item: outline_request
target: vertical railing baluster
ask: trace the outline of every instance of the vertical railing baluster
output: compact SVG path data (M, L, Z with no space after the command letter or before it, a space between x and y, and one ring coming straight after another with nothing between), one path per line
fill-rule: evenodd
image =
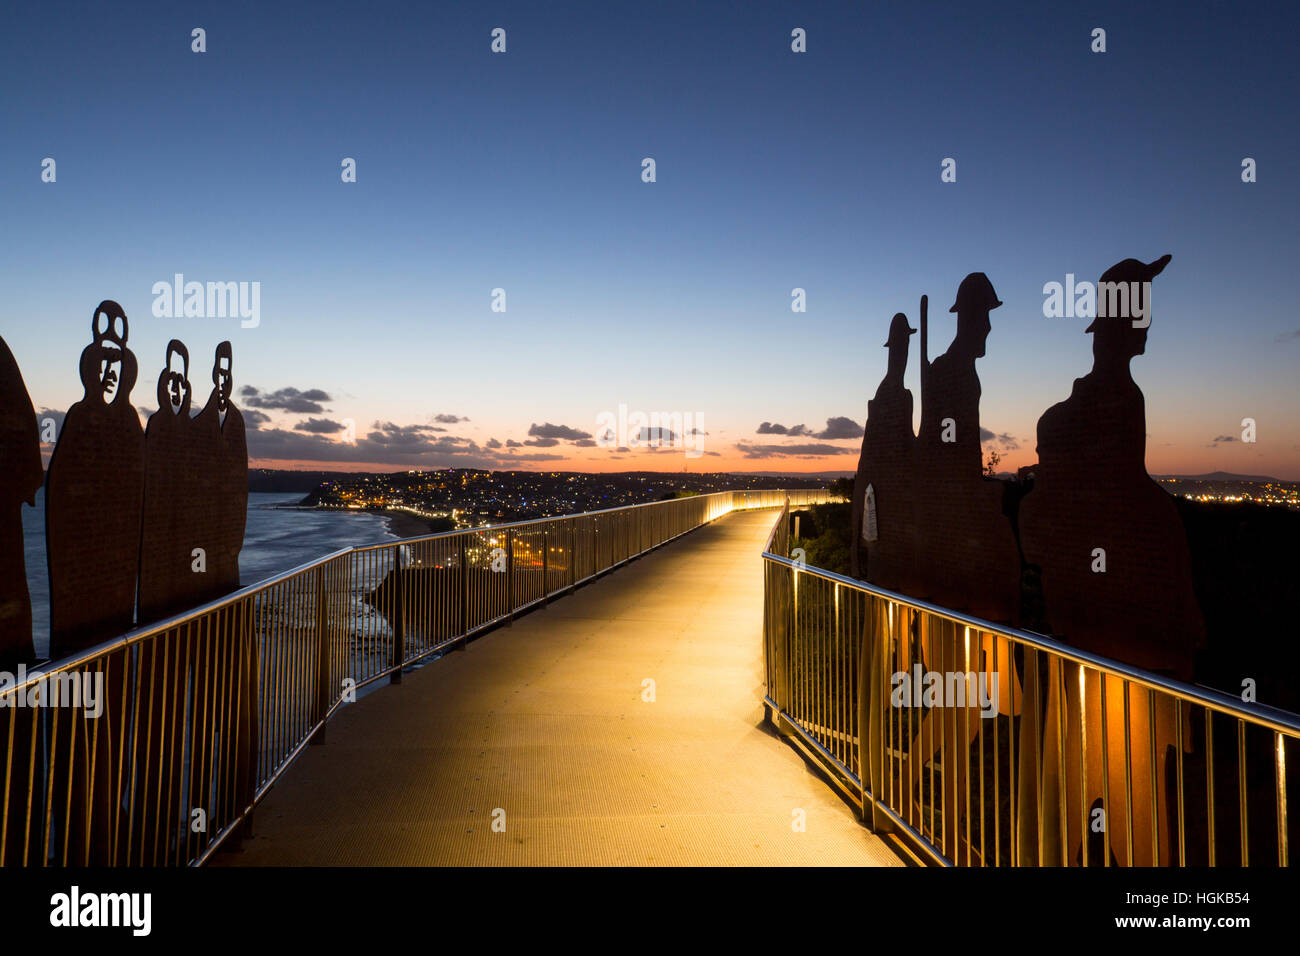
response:
M329 711L331 694L330 665L331 656L328 629L326 575L326 563L322 562L315 570L314 577L315 601L315 618L314 637L318 654L315 680L316 692L311 724L319 727L312 739L312 743L318 745L325 743L326 731L326 717Z
M400 684L402 679L402 670L406 660L406 574L403 569L401 544L393 547L394 560L395 590L393 617L393 647L391 665L394 669L390 676L390 684Z
M1289 866L1288 827L1289 823L1288 818L1286 784L1285 755L1285 736L1280 732L1275 732L1276 741L1275 746L1276 753L1274 762L1278 837L1278 864L1283 867Z

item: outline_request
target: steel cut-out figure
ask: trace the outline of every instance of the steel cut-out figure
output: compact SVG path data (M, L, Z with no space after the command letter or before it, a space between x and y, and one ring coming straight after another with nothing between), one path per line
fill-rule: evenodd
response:
M1131 360L1145 352L1151 317L1150 283L1172 260L1168 254L1148 264L1127 258L1105 271L1098 286L1097 319L1085 330L1093 336L1093 369L1075 382L1069 398L1044 412L1038 424L1038 458L1033 489L1021 503L1019 525L1026 561L1041 568L1044 604L1053 633L1068 643L1094 653L1183 680L1191 679L1195 653L1205 642L1205 624L1194 592L1190 548L1173 498L1151 479L1145 467L1146 421L1143 393L1131 375ZM1039 679L1026 681L1026 713L1038 705L1029 695L1046 695L1046 721L1041 731L1029 725L1021 743L1032 750L1034 732L1042 733L1044 805L1057 806L1060 785L1066 788L1069 846L1061 847L1054 826L1044 850L1045 861L1076 862L1084 835L1080 829L1079 734L1085 720L1089 750L1102 739L1101 681L1096 670L1086 670L1082 695L1077 665L1053 664ZM1139 865L1169 864L1172 852L1164 762L1177 737L1172 699L1130 684L1128 707L1131 733L1133 820L1134 862ZM1104 807L1112 852L1119 864L1126 864L1124 733L1125 704L1122 680L1106 678L1106 705L1110 807ZM1065 782L1056 779L1060 685L1066 689ZM1088 762L1087 799L1099 802L1103 796L1102 760ZM1158 857L1152 851L1153 823L1148 812L1154 776L1160 815L1155 823ZM1151 767L1152 733L1155 737L1156 766ZM1030 814L1021 821L1031 832L1035 822ZM1033 832L1022 834L1022 847L1033 841Z
M104 300L92 316L92 342L82 352L79 365L84 397L69 409L51 458L46 479L46 533L51 605L51 657L58 660L130 631L133 624L139 562L144 478L144 440L139 417L129 398L137 376L136 359L128 348L128 319L118 302ZM54 801L65 813L67 825L59 824L71 864L111 862L114 844L114 801L126 761L120 750L123 729L120 708L125 690L124 657L118 655L115 668L96 663L82 671L82 680L103 679L103 714L96 719L76 710L71 725L65 722L51 766Z

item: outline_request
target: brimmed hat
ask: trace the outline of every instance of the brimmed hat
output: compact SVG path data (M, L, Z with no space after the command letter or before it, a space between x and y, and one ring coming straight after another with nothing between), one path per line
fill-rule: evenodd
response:
M1100 295L1100 284L1111 282L1119 283L1148 282L1163 271L1172 258L1169 253L1150 263L1144 263L1137 259L1129 258L1121 261L1110 267L1104 272L1099 281L1098 295ZM1085 329L1086 333L1096 332L1097 318Z
M970 274L962 280L953 306L949 310L950 314L966 310L992 310L1004 304L998 299L991 283L983 272Z
M908 336L915 334L916 330L910 327L905 315L897 312L892 319L887 341L883 347L906 343Z

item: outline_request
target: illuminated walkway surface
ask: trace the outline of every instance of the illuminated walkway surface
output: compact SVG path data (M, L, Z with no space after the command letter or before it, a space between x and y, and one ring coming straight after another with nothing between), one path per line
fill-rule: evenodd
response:
M256 810L254 831L240 852L217 854L216 865L902 865L892 851L869 831L793 749L762 723L762 548L775 516L770 512L735 512L506 625L343 709L327 726L327 744L308 748ZM655 702L642 702L643 680L655 680ZM796 807L806 812L806 832L791 827ZM492 814L504 809L505 832L492 832Z

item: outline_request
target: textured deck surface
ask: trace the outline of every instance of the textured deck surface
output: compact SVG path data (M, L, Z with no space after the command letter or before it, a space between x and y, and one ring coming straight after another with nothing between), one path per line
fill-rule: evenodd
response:
M771 511L733 513L469 644L346 708L329 723L327 744L308 748L256 810L255 833L238 852L217 854L215 865L902 865L900 861L763 721L761 547L775 518ZM796 808L807 814L804 833L791 827ZM654 703L641 700L645 679L654 680ZM504 832L493 832L493 812L504 811Z

